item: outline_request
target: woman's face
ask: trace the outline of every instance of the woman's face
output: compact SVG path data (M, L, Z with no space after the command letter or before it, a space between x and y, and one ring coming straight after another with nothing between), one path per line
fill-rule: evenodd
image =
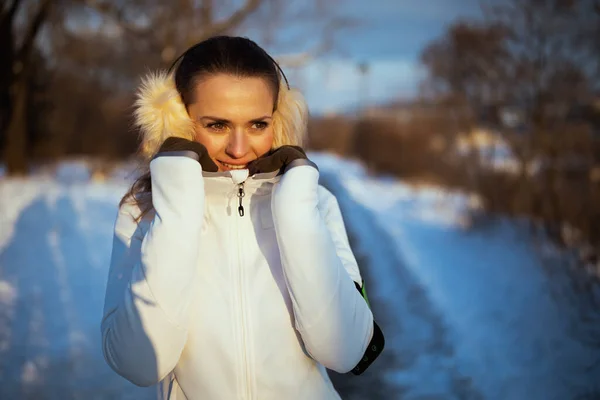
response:
M274 96L265 79L254 77L246 77L242 78L227 74L216 74L201 80L195 88L194 102L188 106L188 112L195 124L195 140L204 145L212 159L221 171L245 168L248 163L262 156L271 149L273 141L273 134L272 117L274 105Z

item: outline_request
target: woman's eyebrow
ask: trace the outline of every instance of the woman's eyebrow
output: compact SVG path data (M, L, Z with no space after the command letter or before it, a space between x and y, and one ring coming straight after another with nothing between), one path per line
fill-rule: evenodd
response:
M208 119L223 123L230 123L230 121L226 119L207 115L208 116L202 116L198 118L201 119ZM272 119L272 117L268 115L266 115L261 117L250 120L250 122L260 122L268 119Z
M268 119L272 119L272 117L268 115L267 115L257 118L251 120L250 122L260 122Z
M225 123L229 123L230 121L223 118L216 117L212 116L202 116L198 119L208 119L213 120L219 122Z

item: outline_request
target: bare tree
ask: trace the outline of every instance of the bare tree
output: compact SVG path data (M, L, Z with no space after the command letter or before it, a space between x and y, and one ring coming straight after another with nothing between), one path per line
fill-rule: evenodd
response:
M271 50L283 48L293 42L297 51L282 55L283 63L297 66L332 47L335 29L345 24L332 13L332 2L315 0L299 3L276 0L216 1L177 0L171 3L157 0L75 0L41 1L15 0L2 9L0 29L2 48L0 70L13 72L3 75L0 87L2 119L0 129L6 136L5 143L0 143L9 173L24 172L27 166L27 156L34 144L27 142L28 121L26 116L28 87L32 80L29 58L40 31L45 32L42 59L52 74L49 90L44 95L53 97L51 114L47 127L53 140L45 139L42 143L53 143L54 150L49 153L61 154L60 145L66 150L109 148L107 144L82 144L99 140L106 141L112 135L122 134L126 124L120 123L117 130L107 122L115 117L116 105L127 104L140 75L149 69L168 67L186 47L212 36L222 34L249 34ZM17 25L15 16L20 6L30 28L22 41L16 39L24 29ZM84 93L95 93L92 98Z
M459 110L464 122L460 130L471 130L475 126L489 126L507 142L518 162L519 172L507 188L492 185L488 194L497 199L506 210L527 214L544 221L548 230L559 242L563 242L562 227L566 223L574 224L588 232L591 214L584 215L592 188L587 177L595 161L592 149L599 133L590 112L585 112L599 95L600 81L598 71L600 60L597 35L600 18L597 0L511 0L499 6L487 7L484 22L458 23L451 27L444 36L434 42L423 52L422 60L429 73L428 87L440 98ZM490 181L489 171L482 170L481 162L471 164L477 187ZM517 124L506 124L505 115L508 110L516 110ZM535 175L531 176L531 166L534 162L542 167ZM587 237L600 245L600 237Z
M2 45L0 49L0 68L2 76L0 80L0 95L2 99L2 105L0 123L0 130L5 127L6 131L4 150L4 158L9 172L25 172L26 167L27 131L27 121L26 116L28 100L28 84L33 71L32 57L36 39L52 8L52 2L48 0L43 0L37 3L37 7L30 12L26 12L28 17L22 40L15 41L15 28L19 8L24 5L22 0L13 0L8 6L2 8L0 18L0 41Z
M503 25L478 23L458 23L450 27L445 35L428 45L422 52L421 59L429 73L429 78L423 87L424 97L438 105L440 113L450 115L454 131L446 132L448 141L455 142L460 138L468 138L481 126L481 118L483 114L493 115L505 100L505 68L508 51L506 44L508 32ZM468 170L469 184L476 188L483 188L489 181L482 167L488 161L477 147L469 147L463 162ZM488 199L490 208L495 208L497 193L493 193ZM495 189L495 184L489 186Z

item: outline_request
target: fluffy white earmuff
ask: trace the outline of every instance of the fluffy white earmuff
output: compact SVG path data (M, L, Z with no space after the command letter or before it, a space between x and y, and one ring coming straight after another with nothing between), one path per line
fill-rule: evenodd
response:
M137 92L134 111L135 125L140 128L141 140L141 152L144 157L151 158L158 150L165 139L171 136L181 137L192 140L194 135L194 125L188 114L186 109L176 88L173 75L163 71L159 71L147 75L143 80Z
M276 109L273 115L273 123L274 135L273 148L277 148L286 145L293 145L302 146L307 133L308 113L308 108L304 97L301 92L293 88L289 89L284 79L281 79Z

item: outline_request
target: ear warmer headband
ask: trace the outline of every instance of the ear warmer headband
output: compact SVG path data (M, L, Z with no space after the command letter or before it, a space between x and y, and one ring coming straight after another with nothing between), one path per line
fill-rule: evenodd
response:
M168 71L160 71L151 73L144 77L137 91L134 112L135 126L139 128L141 141L140 150L143 157L148 160L152 158L166 138L175 136L193 140L194 136L194 123L190 118L175 85L174 74ZM297 89L289 88L287 80L283 74L284 79L280 79L279 95L273 117L273 127L274 135L273 148L288 145L302 146L306 134L308 118L308 109L303 96Z

